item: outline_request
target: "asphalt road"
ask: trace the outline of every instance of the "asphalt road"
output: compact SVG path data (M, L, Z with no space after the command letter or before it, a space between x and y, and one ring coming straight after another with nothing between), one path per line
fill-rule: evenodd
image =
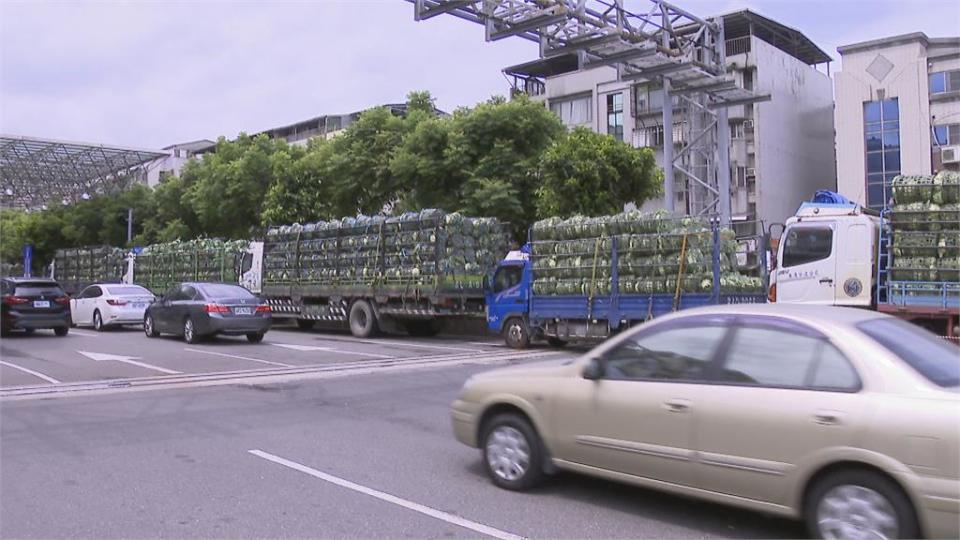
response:
M484 476L478 452L458 444L451 436L448 407L467 376L492 366L468 364L361 374L340 373L336 378L276 378L209 387L191 386L149 391L116 390L98 394L0 400L0 538L135 537L513 538L691 538L698 537L777 538L803 536L803 528L794 522L570 474L560 474L532 493L512 493L494 487ZM424 354L398 345L354 343L347 336L299 335L304 343L335 343L344 350L389 350L399 354ZM210 345L218 351L256 351L259 357L301 362L300 351L271 345L230 344ZM163 341L170 358L143 348L131 350L147 362L183 368L195 357L173 358L183 343ZM75 337L60 342L107 350L106 339ZM312 351L310 362L329 361L337 351ZM277 343L294 342L293 331ZM458 347L447 340L433 345Z

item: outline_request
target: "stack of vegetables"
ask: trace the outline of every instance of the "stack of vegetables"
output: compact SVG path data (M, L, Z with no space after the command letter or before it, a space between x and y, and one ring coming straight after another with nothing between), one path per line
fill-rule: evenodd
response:
M203 238L187 241L176 241L147 246L136 257L134 281L160 295L178 282L189 281L238 283L242 256L249 243L243 240L231 241Z
M541 295L604 295L612 292L612 269L613 238L617 240L619 291L623 294L645 294L676 293L678 281L682 292L711 292L713 288L713 230L708 220L694 217L674 217L662 211L648 214L634 210L611 216L590 218L577 216L568 219L552 218L535 223L533 229L532 256L534 276L534 293ZM738 247L733 230L723 229L719 232L721 240L721 290L725 292L752 292L762 290L762 280L739 274L736 256Z
M119 282L123 276L125 264L125 253L122 249L104 245L73 248L60 249L55 252L55 277L66 290L72 293L89 284L101 282Z
M322 222L275 227L268 230L264 251L264 284L297 285L310 285L336 289L388 289L406 291L413 289L434 288L441 290L482 289L484 276L493 269L509 248L508 230L496 218L473 218L434 209L429 209L394 217L365 216Z
M12 263L0 262L0 277L19 277L24 275L24 268L22 264L18 263Z
M943 171L934 176L898 176L892 181L893 203L890 214L893 231L892 245L893 265L891 276L894 281L933 282L960 282L960 172Z

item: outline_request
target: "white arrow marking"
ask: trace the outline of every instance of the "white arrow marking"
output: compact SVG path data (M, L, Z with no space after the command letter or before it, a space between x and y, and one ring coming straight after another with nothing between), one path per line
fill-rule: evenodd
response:
M103 353L81 351L77 350L78 353L98 362L103 361L115 361L137 366L148 369L157 371L168 374L180 374L181 372L160 367L137 361L138 357L134 357L115 355Z
M351 351L347 351L329 347L323 347L293 344L271 343L273 345L293 350L304 352L323 351L341 354L363 356L375 358L394 358L394 356L370 353Z

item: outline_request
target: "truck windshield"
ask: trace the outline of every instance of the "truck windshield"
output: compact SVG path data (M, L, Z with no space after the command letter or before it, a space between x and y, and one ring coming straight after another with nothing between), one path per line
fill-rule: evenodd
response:
M829 258L832 252L833 232L830 227L793 227L787 233L784 243L782 267L791 267Z
M887 318L880 318L859 323L856 327L896 355L924 377L940 387L953 387L960 386L960 348L928 331L902 320Z
M500 268L497 272L494 281L493 292L500 292L513 287L521 282L522 275L522 267L518 265L508 265Z

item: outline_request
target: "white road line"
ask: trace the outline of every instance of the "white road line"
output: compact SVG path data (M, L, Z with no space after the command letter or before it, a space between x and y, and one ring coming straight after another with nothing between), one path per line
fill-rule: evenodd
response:
M35 376L53 384L59 384L61 381L43 374L24 367L0 360L0 365L4 365L9 367Z
M366 487L283 458L257 449L247 451L251 454L331 483L408 509L491 537L503 540L523 540L523 537L466 519L456 515L445 512L394 496L390 494Z
M75 329L71 329L68 334L68 336L74 336L85 337L98 338L101 336L94 333L90 333L82 331Z
M506 345L501 341L490 341L488 342L465 342L466 344L473 345L493 346L498 347L503 347Z
M364 356L374 358L378 358L391 359L396 357L390 355L385 355L381 354L350 351L328 347L324 347L303 345L276 343L271 342L270 344L276 346L292 350L303 352L312 352L317 351L332 352L342 354Z
M295 367L295 366L288 364L259 359L242 356L197 349L186 348L183 350L190 352L194 352L211 355L224 357L244 360L282 367Z
M368 340L358 340L355 342L370 344L404 346L426 348L442 350L446 350L470 352L476 353L485 352L481 350L473 348L454 347L444 346L430 345L400 341Z

